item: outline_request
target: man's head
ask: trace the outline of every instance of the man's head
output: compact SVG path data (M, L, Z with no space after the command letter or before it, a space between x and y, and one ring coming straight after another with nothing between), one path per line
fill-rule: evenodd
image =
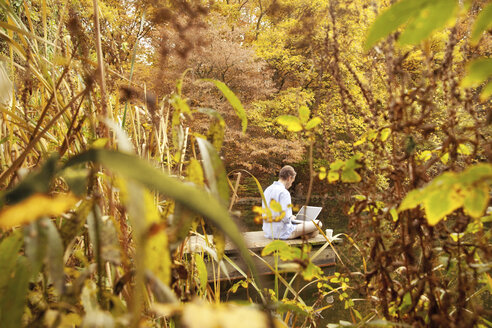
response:
M279 173L279 180L284 184L287 189L290 188L295 179L296 175L296 173L293 167L289 165L283 166Z

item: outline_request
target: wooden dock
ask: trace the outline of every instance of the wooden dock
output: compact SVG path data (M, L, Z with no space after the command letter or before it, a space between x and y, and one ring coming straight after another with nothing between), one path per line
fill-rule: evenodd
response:
M209 282L218 276L219 280L228 279L243 279L245 274L248 274L247 268L241 259L235 247L231 242L226 240L225 251L226 258L221 262L220 271L216 261L211 259L206 262ZM258 272L265 275L273 273L270 267L273 267L275 262L273 255L261 257L261 252L264 247L273 240L264 237L264 231L243 232L244 238L249 249L259 256L254 256ZM311 256L312 256L321 249L318 255L311 261L316 265L320 267L335 266L335 254L329 244L320 233L317 237L306 240L298 239L284 240L288 245L301 247L303 243L307 242L312 245ZM205 252L209 254L211 258L216 258L212 235L206 235L207 241L203 236L195 235L190 237L185 246L185 253ZM264 261L260 260L258 257L262 258ZM279 264L284 263L279 260Z

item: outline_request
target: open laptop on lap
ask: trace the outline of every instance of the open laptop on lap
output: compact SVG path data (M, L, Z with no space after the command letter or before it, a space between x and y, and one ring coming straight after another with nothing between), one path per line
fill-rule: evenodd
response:
M295 224L299 224L303 222L304 221L308 221L315 220L318 216L320 213L322 209L322 207L309 206L302 206L302 207L298 212L296 215L295 219L291 220L291 222Z

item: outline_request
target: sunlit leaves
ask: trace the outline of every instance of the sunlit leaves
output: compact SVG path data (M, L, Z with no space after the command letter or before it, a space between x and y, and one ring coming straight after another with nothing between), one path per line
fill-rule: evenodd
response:
M296 259L301 258L301 250L298 248L289 246L285 241L276 240L269 243L262 251L261 256L265 256L269 255L273 253L277 253L282 260L287 261Z
M282 115L276 118L278 123L286 127L288 131L294 132L298 132L304 130L312 130L322 122L321 118L316 116L309 121L310 113L310 109L306 106L300 106L298 110L299 114L298 117L291 115Z
M205 263L201 254L195 252L194 257L195 263L198 274L199 281L200 285L200 289L202 294L205 294L207 288L208 278L207 269Z
M480 218L483 214L488 204L490 184L492 181L492 165L488 164L477 164L470 167L461 173L446 172L436 178L424 188L410 191L403 200L398 210L399 212L417 207L419 205L423 206L429 225L434 225L441 221L444 217L450 214L459 208L463 207L464 212L468 215L474 218Z
M457 5L457 0L401 0L393 5L378 16L376 20L371 26L365 42L366 49L370 48L383 38L394 32L401 26L407 23L400 36L399 42L403 44L416 44L425 39L435 30L443 27L453 16L456 11Z
M310 281L315 278L320 276L324 273L323 272L320 267L317 266L311 262L309 262L305 269L302 272L303 278L308 281Z
M154 202L153 196L148 190L144 189L143 192L144 208L144 212L146 223L149 228L148 238L146 238L145 249L145 264L148 269L152 271L161 282L167 285L171 282L171 256L169 251L168 238L166 232L162 229L157 228L161 223L160 215Z
M288 131L294 132L298 132L302 130L302 126L301 122L298 117L297 117L290 115L282 115L277 118L277 122L282 125L286 127Z
M276 212L282 212L282 207L280 203L273 199L272 199L269 205L272 210Z
M378 139L384 142L387 140L391 133L391 129L389 128L385 128L379 131L378 131L371 129L368 130L368 131L361 135L361 137L352 145L357 146L364 144L367 141L373 142L373 143Z
M35 194L15 205L8 206L4 206L0 212L0 227L4 228L9 228L28 223L36 220L44 216L58 216L66 212L70 209L77 203L78 199L70 194L58 194L52 197L44 194Z
M361 181L361 176L355 171L363 166L360 163L362 156L361 154L356 154L346 161L338 160L330 164L330 168L328 172L326 172L326 168L322 167L319 175L320 181L327 177L328 183L333 183L340 180L347 183L355 183Z
M305 124L305 129L308 130L310 130L317 126L321 123L322 123L322 119L319 117L314 117L314 118L307 122L306 126Z
M204 81L211 82L219 89L226 98L233 108L238 116L241 120L242 130L244 134L247 128L247 118L246 113L243 106L240 101L237 97L227 86L227 85L220 81L211 79L204 79Z
M306 106L300 106L298 112L299 110L299 119L301 124L305 124L308 122L310 115L310 111L308 107Z
M380 135L381 141L384 142L387 140L391 133L391 129L389 128L385 128L381 130Z

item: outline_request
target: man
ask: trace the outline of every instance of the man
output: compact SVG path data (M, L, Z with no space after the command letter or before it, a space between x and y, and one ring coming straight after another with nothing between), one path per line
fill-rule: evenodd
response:
M292 166L286 165L279 171L279 180L275 182L267 188L265 189L264 194L267 205L263 201L262 204L263 208L269 207L272 213L273 220L271 223L267 218L263 222L263 229L266 238L275 239L293 239L305 235L310 238L315 237L318 233L318 229L313 221L305 221L299 224L295 224L291 221L296 218L292 214L291 195L287 189L291 187L296 177L296 173ZM271 209L271 205L272 199L279 203L282 208L282 212L277 212ZM316 224L321 228L322 224L319 220L315 220ZM278 219L283 215L282 220Z

